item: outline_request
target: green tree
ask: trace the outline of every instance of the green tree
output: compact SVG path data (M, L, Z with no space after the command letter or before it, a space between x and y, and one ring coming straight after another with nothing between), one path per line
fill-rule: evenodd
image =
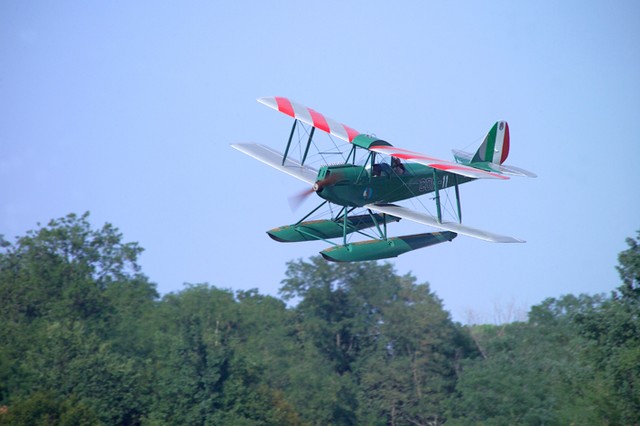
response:
M31 401L32 394L53 392L58 399L66 400L72 396L85 405L91 407L99 418L106 423L136 424L145 411L148 390L148 368L143 356L131 348L146 347L130 335L124 337L123 325L134 317L125 318L125 305L137 305L135 313L140 313L144 307L150 309L157 295L155 288L140 271L136 258L143 250L135 243L124 243L118 230L109 224L94 230L90 225L87 213L81 216L71 214L16 239L14 244L2 244L4 249L0 254L0 317L3 326L0 330L0 366L8 364L10 378L0 388L1 403L7 405L10 413L23 402Z
M60 218L9 243L0 236L0 406L0 424L120 424L347 425L486 424L639 424L640 404L640 233L619 256L620 285L610 297L581 295L548 299L530 309L528 322L465 327L455 324L427 283L420 284L409 274L400 277L389 263L327 263L320 257L290 262L280 291L282 300L251 290L234 292L205 284L187 285L184 290L159 299L154 285L141 273L137 258L143 250L135 243L126 243L113 225L91 228L87 215Z
M578 318L600 308L606 300L602 295L567 295L557 299L550 298L531 308L528 321L501 325L478 325L471 327L471 332L482 354L482 358L465 360L460 378L456 386L457 394L452 399L452 424L483 424L487 425L530 424L602 424L602 419L595 407L600 395L593 379L597 372L595 366L584 356L590 344L579 332Z
M619 264L616 268L618 271L622 280L622 284L618 289L621 296L629 301L633 301L637 304L640 299L640 230L638 230L636 239L630 238L625 239L629 248L621 252L618 257Z
M414 277L406 276L400 279L396 294L381 309L379 334L374 351L364 359L361 368L361 386L365 393L363 399L372 418L383 419L390 424L442 424L446 419L446 402L455 385L459 359L474 353L470 340L457 325L452 323L448 313L443 310L441 302L430 290L428 284L416 284Z
M115 283L129 282L133 277L140 277L137 259L142 250L136 243L122 243L122 236L115 227L107 223L99 230L92 230L88 219L89 213L79 216L71 214L63 218L50 221L48 225L17 239L15 244L8 245L0 256L0 296L4 301L0 313L3 319L19 323L45 317L51 319L103 320L109 313L109 304L104 302L104 291ZM152 294L155 290L147 283Z
M154 362L156 371L154 401L150 416L151 419L173 424L205 424L205 419L222 406L222 385L228 374L228 370L231 354L227 343L231 336L231 332L235 324L235 315L228 313L236 307L231 292L210 288L206 285L192 285L179 293L166 295L156 313L156 325Z
M318 256L306 261L290 262L280 292L285 300L298 300L295 310L296 320L296 336L300 345L299 369L292 370L297 397L296 407L315 424L356 424L359 403L357 388L358 377L354 369L358 358L368 352L379 334L379 323L380 307L392 297L395 275L390 264L379 265L373 262L344 264L329 263Z
M333 370L333 382L339 385L326 387L333 395L333 406L318 423L347 424L361 423L378 424L440 424L445 421L446 400L455 385L457 360L472 349L468 337L451 320L427 284L417 284L411 275L398 276L389 263L327 263L318 256L308 261L290 262L281 292L286 300L296 299L297 337L306 348L309 343Z
M517 323L500 326L474 326L471 331L483 357L466 360L456 387L457 395L452 398L452 424L638 424L640 420L640 323L639 295L640 255L638 240L626 239L630 248L620 253L618 270L623 284L609 298L599 295L564 296L558 299L548 299L531 309L528 323Z
M269 334L272 327L278 328L277 318L284 313L284 304L268 297L262 297L253 292L239 292L240 303L230 291L199 284L187 286L182 292L165 296L156 314L156 336L154 400L147 422L153 424L240 424L244 425L261 424L299 424L298 415L278 388L273 387L268 372L272 355L264 359L259 355L279 350L259 336L263 332ZM256 316L259 311L265 314L260 325Z
M58 396L52 391L37 391L24 399L18 401L9 408L5 407L5 412L0 412L0 425L8 425L22 426L26 425L43 426L55 425L66 426L90 426L102 424L92 408L85 404L79 401L73 395L64 399Z
M620 253L618 271L623 282L613 294L611 299L603 303L599 308L583 314L576 318L580 334L589 340L590 344L587 353L588 359L594 363L596 371L595 382L599 397L596 402L597 409L602 418L613 424L640 424L640 243L640 230L637 239L627 238L628 249Z

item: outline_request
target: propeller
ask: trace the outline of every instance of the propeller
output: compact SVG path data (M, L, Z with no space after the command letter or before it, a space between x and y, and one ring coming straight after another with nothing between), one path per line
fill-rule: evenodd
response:
M292 210L295 211L308 197L310 195L315 192L319 192L325 187L333 185L341 179L341 176L338 174L330 174L321 180L316 182L311 188L306 189L295 195L289 197L289 203Z

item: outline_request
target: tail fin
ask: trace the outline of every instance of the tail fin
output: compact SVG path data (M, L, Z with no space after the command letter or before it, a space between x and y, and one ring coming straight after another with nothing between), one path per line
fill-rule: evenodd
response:
M473 157L470 163L492 163L500 165L507 159L509 152L509 142L510 144L509 128L506 121L498 121L493 126L485 138L483 142Z
M474 155L470 153L461 151L453 150L454 157L458 163L484 170L509 175L532 177L536 177L536 174L518 167L503 165L508 156L510 140L508 123L505 121L497 121L488 133L480 147Z

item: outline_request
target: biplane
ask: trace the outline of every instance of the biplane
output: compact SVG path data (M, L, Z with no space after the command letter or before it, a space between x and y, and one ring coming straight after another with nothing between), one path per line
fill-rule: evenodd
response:
M406 252L452 240L459 234L492 242L505 243L521 243L525 241L513 237L501 235L463 225L459 185L478 179L507 179L512 176L536 177L534 173L504 163L508 156L510 144L509 127L506 121L499 121L494 124L475 153L453 150L454 161L446 161L395 146L373 135L359 132L320 113L283 97L263 97L259 102L294 119L284 153L261 144L231 144L234 148L274 168L290 175L308 184L309 188L293 199L297 205L309 195L315 194L321 199L321 203L295 223L266 231L272 239L281 242L325 241L331 246L319 252L326 260L340 262L375 260L396 257ZM392 237L387 234L388 225L403 219L416 222L439 230L434 232ZM396 203L405 200L413 200L425 194L432 194L435 201L435 215L424 208L425 213ZM443 220L442 192L453 188L456 204L449 200L454 220ZM322 150L314 138L316 129L325 132L332 144L329 151ZM356 234L370 239L362 241L353 241ZM326 218L318 219L312 218L322 210Z

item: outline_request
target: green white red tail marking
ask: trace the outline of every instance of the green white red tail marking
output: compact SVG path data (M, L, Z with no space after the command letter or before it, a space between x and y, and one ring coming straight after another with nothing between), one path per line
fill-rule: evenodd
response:
M488 162L500 165L507 159L509 152L510 138L508 125L506 121L497 121L486 136L482 144L474 156L471 162L473 163L480 162Z

